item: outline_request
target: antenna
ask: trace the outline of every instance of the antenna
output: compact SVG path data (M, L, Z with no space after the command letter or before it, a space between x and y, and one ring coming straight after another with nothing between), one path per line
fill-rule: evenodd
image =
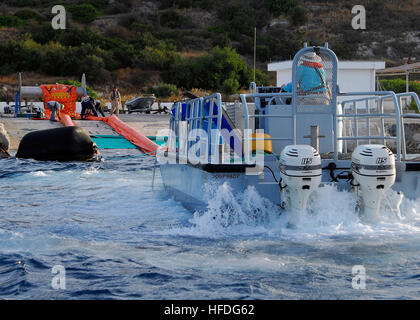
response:
M253 78L254 83L256 80L256 27L254 27L254 63Z

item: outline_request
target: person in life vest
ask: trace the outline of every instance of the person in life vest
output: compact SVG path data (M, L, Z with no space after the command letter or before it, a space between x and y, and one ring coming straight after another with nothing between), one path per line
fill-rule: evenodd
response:
M114 87L114 88L111 93L110 97L111 101L111 109L110 113L111 115L115 113L116 113L117 116L119 116L119 110L121 103L121 96L119 91L117 87ZM125 107L123 106L122 105L123 113L125 113Z
M331 92L327 82L324 68L321 57L314 52L303 55L301 62L297 69L297 82L298 96L300 97L304 104L329 104L331 99ZM281 87L284 92L292 92L293 84L289 83Z
M98 115L95 108L94 103L92 103L91 98L87 93L81 98L82 111L81 112L81 119L84 120L86 115L89 111L92 112L94 116L98 117Z
M51 121L56 121L55 119L56 113L58 118L59 116L60 118L60 111L64 109L64 105L56 101L50 101L46 103L46 105L51 112L50 122Z

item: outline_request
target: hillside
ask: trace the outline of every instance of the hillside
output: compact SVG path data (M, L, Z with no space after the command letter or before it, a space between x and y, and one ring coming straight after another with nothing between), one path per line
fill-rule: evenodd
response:
M176 0L148 1L125 0L121 1L97 0L81 1L7 0L0 5L0 83L16 85L16 72L25 71L25 84L34 84L51 79L79 79L83 71L87 73L89 83L100 90L108 90L115 83L126 93L135 93L161 90L163 96L175 95L179 89L200 88L211 91L220 90L229 94L247 85L252 78L253 44L254 25L257 29L257 80L261 84L272 82L274 78L265 72L267 62L292 58L305 41L311 44L321 45L326 41L342 60L375 59L385 60L389 66L401 64L404 57L420 57L420 32L418 26L420 15L420 1L362 0L357 2L367 8L367 30L352 30L351 23L354 1L258 0ZM51 7L59 2L67 8L67 30L54 31L51 27ZM161 83L172 84L159 88L152 88Z

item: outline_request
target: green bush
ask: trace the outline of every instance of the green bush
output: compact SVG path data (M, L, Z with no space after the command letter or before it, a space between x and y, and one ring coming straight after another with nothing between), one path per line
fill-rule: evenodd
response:
M96 46L103 44L104 38L100 33L86 26L82 28L78 27L74 27L69 30L64 30L56 35L56 40L65 46L70 46L74 47L79 46L83 43L87 43Z
M240 85L237 79L232 79L230 78L223 81L222 88L223 93L227 94L231 94L235 93L239 89Z
M36 21L41 22L44 20L42 16L37 12L33 10L28 9L24 9L16 12L14 15L19 18L23 20L31 20L31 19Z
M176 47L169 41L156 39L153 35L149 33L145 33L137 38L138 40L133 47L138 50L140 50L135 57L135 63L133 64L145 69L152 69L165 70L169 68L172 63L176 60L179 55L176 52Z
M89 23L91 22L100 16L101 16L101 12L94 7L93 5L89 4L82 4L78 5L75 5L69 6L69 11L71 12L73 20L77 21L81 23Z
M3 68L0 68L0 73L5 74L21 71L37 71L39 67L42 62L42 47L38 44L28 37L29 38L19 41L10 41L6 43L0 43L0 64Z
M13 27L17 28L22 27L26 25L26 22L18 17L16 16L7 15L3 15L1 16L0 17L0 27Z
M389 91L393 91L397 93L401 93L406 92L406 81L407 80L398 78L399 79L393 79L389 80L385 79L380 81L385 90ZM411 91L416 92L419 96L420 94L420 82L416 81L409 81L409 91Z
M257 86L266 86L270 84L269 78L268 74L267 74L263 72L260 69L256 69L255 76L255 82ZM249 82L250 82L254 81L253 76L253 69L250 69L249 72Z
M51 26L51 22L48 22L40 24L32 26L31 26L30 30L28 30L31 34L34 40L39 43L42 44L48 43L50 41L57 41L57 37L63 33L68 32L67 30L54 30Z
M150 93L152 93L161 98L167 98L174 94L178 94L178 87L177 89L176 85L163 83L161 83L156 86L155 86L150 89Z
M197 59L195 65L195 72L198 77L198 83L197 87L219 90L223 87L225 80L229 79L236 80L240 86L248 85L248 73L246 64L235 50L229 47L222 48L216 47L209 52L210 53Z
M43 55L44 55L42 64L40 65L41 71L47 74L56 75L62 76L67 74L67 65L66 56L68 53L65 47L58 43L54 42L51 42L41 48L43 48ZM71 67L73 68L76 66L74 65Z
M150 32L153 31L153 26L147 23L139 23L135 22L129 25L129 30L131 30L142 33L146 32Z
M247 87L250 81L253 81L253 71L248 69L245 63L235 50L229 47L223 48L216 47L209 53L196 59L184 59L179 57L173 62L168 70L164 74L165 81L173 83L180 87L187 89L196 88L210 89L230 94L237 91L241 87ZM257 68L256 73L256 81L258 85L269 85L269 80L268 75Z

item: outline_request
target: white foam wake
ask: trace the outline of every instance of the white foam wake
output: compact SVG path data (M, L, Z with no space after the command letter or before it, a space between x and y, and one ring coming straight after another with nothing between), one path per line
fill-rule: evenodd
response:
M169 233L195 236L210 237L244 235L257 235L264 234L268 236L283 237L312 237L342 235L373 235L411 233L420 234L420 202L406 199L392 189L388 192L386 200L382 202L381 213L381 220L374 224L364 223L356 209L357 200L353 193L346 191L339 191L334 185L327 185L321 188L312 195L309 202L310 210L303 212L282 211L280 208L261 196L254 187L250 186L243 192L236 195L228 184L224 183L223 185L207 185L208 203L207 209L203 212L195 212L190 221L190 226L172 228Z

